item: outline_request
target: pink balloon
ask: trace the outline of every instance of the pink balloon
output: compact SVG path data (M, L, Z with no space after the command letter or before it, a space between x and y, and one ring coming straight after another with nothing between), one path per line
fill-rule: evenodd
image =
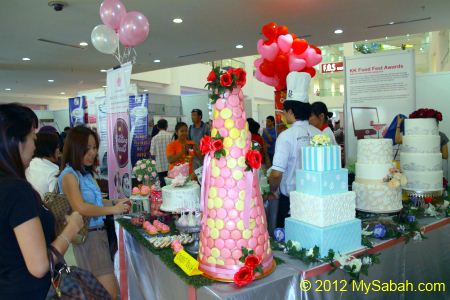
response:
M120 42L126 47L134 47L144 42L148 35L150 30L150 26L148 21L146 17L141 13L136 11L132 11L127 13L123 19L120 26L119 35Z
M254 61L254 65L256 68L260 68L258 67L263 63L264 59L263 58L259 58Z
M119 0L104 0L100 7L100 16L103 23L112 29L117 32L119 30L122 19L127 13L124 4Z
M293 39L291 34L287 34L285 35L280 35L278 38L278 46L282 52L287 53L291 50L292 42L293 44Z
M322 57L321 55L316 53L316 52L313 48L309 48L305 51L304 58L306 62L306 67L312 67L318 64L322 61Z
M306 65L306 61L298 56L294 54L291 54L289 57L289 70L290 72L295 71L301 71Z
M261 56L269 61L274 61L277 56L279 50L278 46L276 42L271 43L270 45L266 45L264 44L262 39L261 38L258 42L257 47L258 52L262 55Z
M256 69L255 72L255 77L257 80L262 82L268 85L273 87L277 86L279 81L277 78L273 77L269 77L262 74L259 69Z

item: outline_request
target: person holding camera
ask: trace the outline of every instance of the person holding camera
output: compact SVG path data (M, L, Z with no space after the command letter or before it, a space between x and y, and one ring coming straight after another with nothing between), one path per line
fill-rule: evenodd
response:
M195 157L202 158L202 155L198 145L193 141L188 139L188 128L187 124L183 122L178 122L175 127L174 141L168 144L166 148L166 153L169 164L170 162L169 170L173 169L176 165L185 163L189 163L189 174L193 174L193 158Z

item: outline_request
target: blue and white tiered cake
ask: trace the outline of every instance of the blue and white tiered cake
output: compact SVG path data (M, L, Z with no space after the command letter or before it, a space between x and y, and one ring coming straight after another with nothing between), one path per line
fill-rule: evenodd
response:
M355 193L348 190L348 170L341 168L341 148L337 145L329 145L329 137L322 135L315 135L311 142L311 146L302 148L302 169L296 171L296 191L290 193L290 205L291 217L285 220L285 230L286 240L298 241L302 247L309 248L318 246L322 257L327 255L329 249L342 253L350 252L361 247L361 221L355 217Z

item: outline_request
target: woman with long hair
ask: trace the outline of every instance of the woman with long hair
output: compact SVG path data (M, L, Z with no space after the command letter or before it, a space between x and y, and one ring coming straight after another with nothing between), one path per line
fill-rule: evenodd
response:
M175 127L174 140L166 146L166 153L168 160L169 164L169 170L173 169L177 164L182 164L187 162L189 165L189 174L193 174L193 163L192 165L194 155L200 158L203 157L201 153L198 146L192 140L188 140L188 128L187 124L183 122L178 122Z
M32 110L18 104L1 104L0 109L0 246L0 299L45 299L50 285L49 263L47 255L47 248L50 244L63 255L83 225L81 215L74 211L67 219L67 225L59 236L55 236L55 221L53 215L44 206L39 195L26 180L25 170L29 165L35 149L35 130L38 123L38 119Z
M58 179L58 183L60 190L66 195L73 210L77 211L83 216L90 217L88 234L84 243L79 245L74 245L74 254L78 266L91 272L111 295L112 299L117 299L118 287L117 281L114 275L114 270L109 251L107 233L104 226L104 216L124 213L129 210L128 199L111 200L103 200L100 189L94 178L95 168L98 164L98 154L99 140L97 134L89 128L84 126L78 126L70 130L65 142L63 151L62 164L63 169Z

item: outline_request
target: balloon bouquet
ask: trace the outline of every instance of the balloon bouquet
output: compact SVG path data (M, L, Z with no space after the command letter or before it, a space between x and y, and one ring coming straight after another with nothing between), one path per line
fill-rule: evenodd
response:
M321 50L317 47L313 45L309 45L305 39L298 38L294 33L289 33L288 27L271 22L262 27L262 33L267 39L260 39L257 43L257 51L262 56L254 61L254 65L256 69L255 75L256 79L270 86L274 87L276 91L286 90L286 78L289 72L296 71L309 73L313 78L317 71L312 67L322 61Z
M131 50L136 56L135 47L145 41L148 36L150 30L150 26L148 20L141 12L135 11L127 12L123 3L119 0L104 0L100 7L100 15L103 25L97 25L93 30L91 34L91 40L94 47L99 51L106 54L114 54L120 63L131 58ZM123 54L120 53L119 41L125 48Z

